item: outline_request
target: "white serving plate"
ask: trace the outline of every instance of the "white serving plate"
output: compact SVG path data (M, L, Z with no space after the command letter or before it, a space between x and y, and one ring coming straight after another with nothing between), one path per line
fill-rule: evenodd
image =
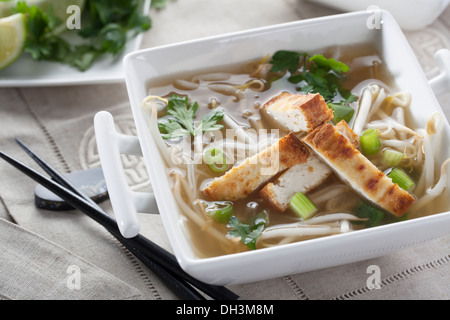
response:
M93 84L122 83L125 77L123 65L123 59L125 55L139 49L142 41L143 34L141 33L133 37L130 37L127 42L123 51L115 56L107 55L98 59L89 69L83 72L67 65L55 62L33 60L29 55L24 53L12 64L6 68L0 71L0 87L31 87L54 86L85 85ZM149 14L151 0L145 0L142 6L142 14Z
M148 128L148 117L142 110L142 100L149 94L146 81L158 77L259 58L280 49L312 52L328 46L370 42L375 43L389 69L395 77L398 87L412 94L412 108L415 125L422 128L433 111L442 111L431 88L448 89L449 77L445 72L430 85L397 23L389 13L382 11L382 29L367 29L366 22L370 13L356 12L288 23L143 50L127 55L124 61L127 86L138 137L130 137L117 134L111 114L103 111L95 116L95 126L99 152L113 208L122 233L127 237L132 237L140 230L136 212L155 212L154 198L174 253L183 269L193 276L205 282L222 285L245 283L340 265L373 258L447 234L450 229L450 211L434 215L358 231L264 249L210 258L200 258L196 257L170 188L166 168ZM154 195L136 194L127 186L119 158L120 153L142 154L153 186ZM450 129L446 120L443 145L450 145ZM443 150L438 162L450 157L450 150ZM441 59L439 64L448 66L450 62ZM449 52L443 52L445 56L449 59Z

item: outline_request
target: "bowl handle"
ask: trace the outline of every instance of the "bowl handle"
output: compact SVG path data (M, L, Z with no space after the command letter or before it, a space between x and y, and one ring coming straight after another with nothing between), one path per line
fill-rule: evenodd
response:
M105 111L99 111L94 118L94 126L98 151L112 207L121 233L124 237L129 238L136 236L139 232L140 228L137 213L157 213L158 211L154 197L151 193L137 192L132 190L127 182L120 155L123 154L142 156L139 140L137 137L125 135L117 132L115 128L114 120L111 114Z
M437 65L440 70L440 74L430 80L429 83L435 95L438 96L450 92L450 50L446 49L440 49L435 53L434 57Z

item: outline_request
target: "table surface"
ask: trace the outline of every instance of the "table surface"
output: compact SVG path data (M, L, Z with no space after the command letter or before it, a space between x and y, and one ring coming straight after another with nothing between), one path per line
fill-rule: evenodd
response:
M37 209L34 204L34 183L4 163L0 163L0 269L0 299L124 299L169 300L178 299L161 282L114 239L106 230L76 210L59 212ZM13 141L18 137L41 155L57 169L65 173L99 166L92 118L98 111L107 110L113 114L118 129L124 134L135 134L134 124L124 83L73 86L12 88L0 88L0 138L2 150L31 165L35 166ZM450 299L450 236L446 236L381 257L352 264L252 283L229 287L245 299L322 300L345 299L370 300L405 299ZM245 0L212 1L204 0L176 0L168 2L164 9L151 9L152 28L144 34L141 47L146 48L257 27L339 13L335 10L301 0ZM450 7L437 20L425 28L405 33L427 77L432 79L438 72L432 56L438 49L450 47ZM145 191L151 190L146 171L141 159L136 157L123 157L124 166L130 185L134 190ZM171 250L159 216L152 214L139 215L142 225L142 233L166 249ZM370 291L366 286L369 275L368 267L378 266L381 273L381 287ZM438 98L448 120L450 113L450 97L446 95ZM101 204L108 212L112 211L107 201ZM74 277L79 272L81 278Z

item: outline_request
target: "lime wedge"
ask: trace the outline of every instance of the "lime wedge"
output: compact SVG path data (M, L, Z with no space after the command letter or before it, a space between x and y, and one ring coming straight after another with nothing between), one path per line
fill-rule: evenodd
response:
M8 66L18 58L21 54L24 48L26 37L26 19L25 15L20 13L0 19L0 70Z

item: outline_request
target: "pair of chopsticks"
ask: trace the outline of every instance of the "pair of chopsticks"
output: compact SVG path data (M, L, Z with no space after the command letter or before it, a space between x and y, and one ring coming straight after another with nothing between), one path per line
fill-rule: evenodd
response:
M213 299L220 300L235 300L240 297L225 287L207 284L194 278L183 270L178 263L175 256L140 234L132 238L126 238L122 236L115 220L105 212L91 199L70 183L64 176L59 173L34 153L20 140L16 138L16 141L25 151L52 179L50 179L31 168L0 151L0 157L35 181L43 186L77 209L81 211L105 228L137 258L165 283L179 298L189 300L206 300L205 294Z

